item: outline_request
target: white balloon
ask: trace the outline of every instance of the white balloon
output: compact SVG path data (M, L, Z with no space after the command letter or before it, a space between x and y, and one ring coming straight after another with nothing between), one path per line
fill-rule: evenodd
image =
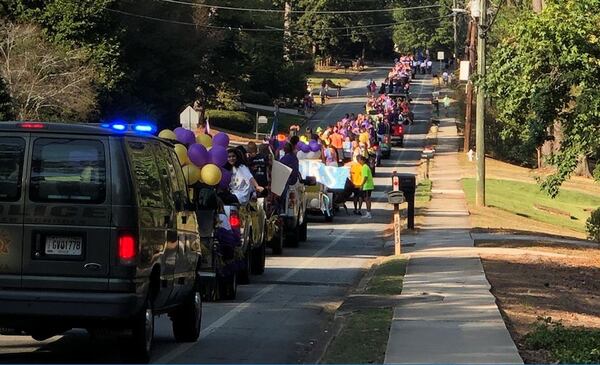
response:
M301 160L306 158L306 153L305 153L302 151L297 151L297 157L300 161Z

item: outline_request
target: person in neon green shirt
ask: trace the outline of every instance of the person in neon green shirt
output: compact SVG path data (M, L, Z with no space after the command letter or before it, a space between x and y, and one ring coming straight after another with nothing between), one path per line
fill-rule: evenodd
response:
M363 217L368 219L372 218L371 213L371 194L374 189L374 182L372 172L370 167L367 163L367 159L363 156L359 154L358 159L359 162L362 166L362 187L363 193L361 202L359 206L359 211L362 206L362 199L365 202L367 211Z

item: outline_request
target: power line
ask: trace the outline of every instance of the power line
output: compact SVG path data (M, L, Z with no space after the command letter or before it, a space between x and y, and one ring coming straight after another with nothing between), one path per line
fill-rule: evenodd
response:
M315 14L357 14L389 12L395 11L423 9L429 8L440 7L441 5L438 4L434 5L430 5L410 7L398 8L354 10L341 10L317 11L295 10L289 11L294 14L302 14L306 13ZM178 0L156 0L163 2L204 8L208 8L220 10L224 10L246 12L278 13L282 14L286 12L285 10L279 9L249 8L236 7L194 3Z
M232 27L216 26L198 24L190 22L185 22L154 17L137 14L114 9L104 8L104 10L123 15L133 17L149 20L172 24L189 26L205 28L211 29L226 30L233 31L231 30L241 31L264 32L271 32L275 31L279 32L279 29L253 28Z
M270 28L245 28L238 26L216 26L192 23L193 22L185 22L160 18L142 15L114 9L105 8L105 10L123 15L149 20L172 24L190 26L202 28L222 30L235 31L258 32L269 32L273 33L275 32L280 33L285 31L284 29L272 27ZM319 30L339 30L360 29L384 27L389 27L402 24L420 21L440 19L446 16L441 17L418 19L410 21L403 21L399 22L365 25L358 25L342 27L337 27L319 28ZM295 34L309 32L302 30L290 30Z

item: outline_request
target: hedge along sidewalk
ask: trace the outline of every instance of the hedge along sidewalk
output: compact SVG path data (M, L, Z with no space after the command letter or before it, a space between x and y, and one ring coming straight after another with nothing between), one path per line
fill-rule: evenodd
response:
M319 362L324 363L383 363L393 312L393 308L397 303L402 290L402 285L408 259L406 256L392 256L383 259L370 270L356 290L342 305L336 313L337 330L327 347Z

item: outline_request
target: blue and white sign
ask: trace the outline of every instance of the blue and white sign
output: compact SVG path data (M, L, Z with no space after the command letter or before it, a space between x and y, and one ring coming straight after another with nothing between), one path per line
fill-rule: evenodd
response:
M322 162L318 160L300 160L299 169L302 176L304 179L308 176L314 176L318 183L325 185L328 189L344 189L346 181L350 175L350 171L348 167L343 167L327 166Z

